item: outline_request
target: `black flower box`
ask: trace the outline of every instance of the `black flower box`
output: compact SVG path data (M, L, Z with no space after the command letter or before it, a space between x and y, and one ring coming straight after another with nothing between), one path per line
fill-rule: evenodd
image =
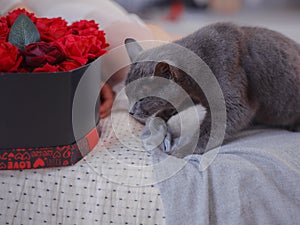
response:
M61 166L73 165L91 151L97 143L99 139L99 108L100 76L100 68L101 60L99 59L83 67L68 72L40 73L20 73L0 74L0 103L1 107L0 114L0 169L30 169Z

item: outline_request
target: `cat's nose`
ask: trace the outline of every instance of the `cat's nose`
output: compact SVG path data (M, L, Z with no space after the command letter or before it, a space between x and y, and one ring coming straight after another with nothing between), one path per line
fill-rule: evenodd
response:
M130 111L129 112L130 115L134 115L134 112Z

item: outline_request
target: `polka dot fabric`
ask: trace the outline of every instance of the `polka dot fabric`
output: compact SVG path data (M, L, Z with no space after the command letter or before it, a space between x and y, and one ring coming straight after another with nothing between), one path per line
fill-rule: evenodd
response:
M128 116L126 110L117 107L111 117L101 121L102 129L101 139L96 148L86 157L74 166L48 169L16 171L0 171L0 224L34 225L39 224L76 225L85 224L106 225L110 224L125 225L161 225L165 224L165 218L159 191L154 179L153 170L151 166L152 162L150 155L142 148L139 136L143 127Z

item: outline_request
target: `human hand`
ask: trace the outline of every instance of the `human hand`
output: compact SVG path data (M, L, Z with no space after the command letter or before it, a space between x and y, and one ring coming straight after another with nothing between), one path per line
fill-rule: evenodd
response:
M104 118L108 116L110 114L114 99L114 93L110 85L104 83L101 89L100 96L100 118Z

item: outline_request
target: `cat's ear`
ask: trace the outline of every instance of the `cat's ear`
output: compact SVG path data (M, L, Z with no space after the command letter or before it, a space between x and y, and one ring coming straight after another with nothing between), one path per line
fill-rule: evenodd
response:
M178 69L167 62L160 62L156 64L154 72L154 76L158 76L163 77L167 79L171 79L175 80L180 76L179 71L179 69Z
M125 44L128 55L132 63L135 60L136 58L143 50L143 49L138 43L135 39L129 38L128 37L125 41Z
M154 76L158 76L163 77L167 79L171 79L173 76L173 72L174 72L171 65L166 62L161 62L157 63L157 64L155 68L154 75Z

